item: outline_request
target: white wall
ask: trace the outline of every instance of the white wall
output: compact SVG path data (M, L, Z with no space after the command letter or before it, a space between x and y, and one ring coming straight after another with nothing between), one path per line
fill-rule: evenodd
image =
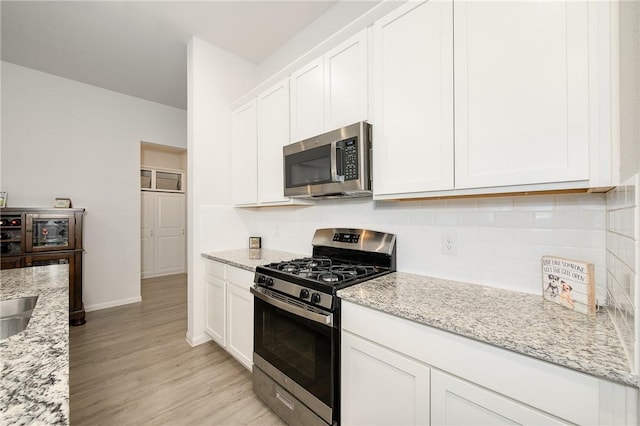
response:
M305 28L257 66L258 80L262 82L272 76L285 67L304 55L312 48L320 44L335 33L347 26L353 21L373 8L377 7L382 10L388 11L402 3L397 1L395 5L389 4L380 6L380 1L341 1L337 3L321 16ZM381 13L373 16L381 16Z
M231 150L231 111L229 105L239 96L255 86L255 66L197 38L191 38L188 47L188 205L188 320L187 341L194 346L209 339L204 330L204 271L201 253L219 248L211 244L211 239L203 236L201 215L212 209L220 209L230 210L231 196L230 166Z
M140 250L139 227L140 217L139 184L140 142L145 141L186 148L186 111L110 91L8 63L2 62L2 125L1 188L8 193L9 206L20 207L28 206L51 207L55 197L70 197L75 207L86 207L84 242L85 247L83 300L87 310L99 309L140 300Z
M618 3L619 9L619 50L618 57L620 62L619 66L620 92L620 142L622 155L620 159L621 177L622 181L628 180L637 173L640 173L640 1L622 1Z

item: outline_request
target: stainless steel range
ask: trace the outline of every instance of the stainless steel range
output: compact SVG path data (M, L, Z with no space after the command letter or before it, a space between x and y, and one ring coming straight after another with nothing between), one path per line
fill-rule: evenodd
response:
M396 235L361 229L339 228L317 229L312 241L313 249L312 257L288 260L257 267L252 290L254 297L254 324L253 387L256 394L290 425L338 425L340 416L340 302L336 295L338 290L396 270Z

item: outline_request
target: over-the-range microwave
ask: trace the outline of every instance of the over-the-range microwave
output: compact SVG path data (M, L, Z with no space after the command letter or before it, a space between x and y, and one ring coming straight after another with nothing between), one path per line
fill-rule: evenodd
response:
M371 176L370 172L371 158L371 124L364 122L360 122L291 144L283 147L284 183L284 195L290 197L315 198L362 197L371 195Z

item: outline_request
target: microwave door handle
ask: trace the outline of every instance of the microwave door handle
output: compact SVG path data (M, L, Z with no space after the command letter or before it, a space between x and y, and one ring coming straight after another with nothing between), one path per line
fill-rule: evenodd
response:
M342 147L337 144L340 143L336 141L331 143L331 177L333 182L344 182L345 178L343 168L343 151Z

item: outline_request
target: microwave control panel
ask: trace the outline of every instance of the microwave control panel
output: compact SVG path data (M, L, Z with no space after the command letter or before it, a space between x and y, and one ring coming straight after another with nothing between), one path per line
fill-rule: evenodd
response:
M353 138L342 141L344 145L344 157L343 161L344 179L347 180L356 180L359 178L358 155L358 149L357 138Z

